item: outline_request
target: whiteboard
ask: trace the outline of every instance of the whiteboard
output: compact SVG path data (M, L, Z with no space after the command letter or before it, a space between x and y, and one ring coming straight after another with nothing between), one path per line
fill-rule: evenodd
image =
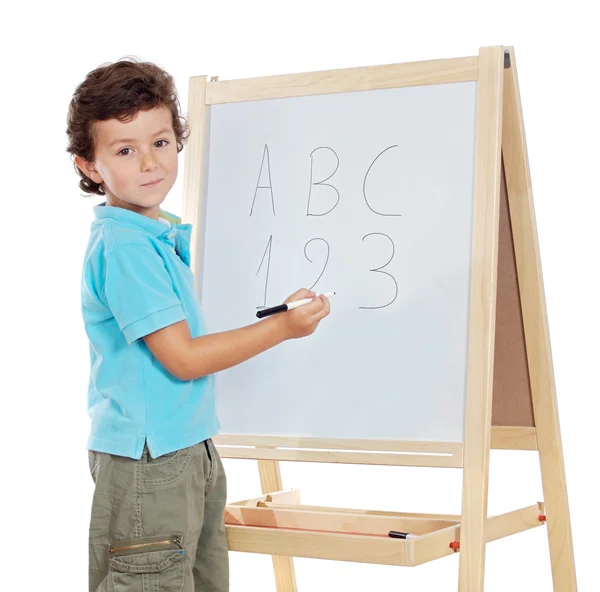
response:
M331 313L312 336L284 343L216 376L217 410L223 433L325 438L463 441L466 392L477 82L460 83L251 101L208 107L202 224L198 258L198 291L209 332L225 331L257 322L256 309L278 304L300 287L337 293L331 300Z

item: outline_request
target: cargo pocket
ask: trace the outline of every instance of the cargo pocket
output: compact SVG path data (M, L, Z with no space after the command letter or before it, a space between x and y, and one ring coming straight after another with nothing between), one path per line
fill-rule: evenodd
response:
M179 592L184 588L185 568L185 551L181 534L139 537L115 542L109 546L110 585L108 589L114 592L142 592L159 590L163 592Z

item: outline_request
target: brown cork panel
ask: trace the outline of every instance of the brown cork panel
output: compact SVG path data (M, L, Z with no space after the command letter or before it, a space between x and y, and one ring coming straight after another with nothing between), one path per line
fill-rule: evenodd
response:
M528 370L516 265L503 164L502 168L499 231L496 327L492 417L492 426L534 426L534 420Z

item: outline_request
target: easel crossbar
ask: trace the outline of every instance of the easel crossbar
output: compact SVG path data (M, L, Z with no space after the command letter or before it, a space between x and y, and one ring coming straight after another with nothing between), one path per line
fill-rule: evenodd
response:
M449 467L460 468L462 464L462 444L454 442L423 442L372 440L357 440L273 437L242 435L218 435L214 440L222 457L227 458L288 461L405 466L440 467Z

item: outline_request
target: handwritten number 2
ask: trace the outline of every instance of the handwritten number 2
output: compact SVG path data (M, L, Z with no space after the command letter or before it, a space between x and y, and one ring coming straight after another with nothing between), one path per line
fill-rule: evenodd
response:
M312 285L309 289L311 291L318 282L322 276L329 261L330 247L328 243L325 239L321 238L313 238L307 242L304 248L304 254L308 261L312 263L312 261L309 257L307 253L307 248L310 243L317 240L322 241L326 244L327 252L325 263L321 272L316 281Z

